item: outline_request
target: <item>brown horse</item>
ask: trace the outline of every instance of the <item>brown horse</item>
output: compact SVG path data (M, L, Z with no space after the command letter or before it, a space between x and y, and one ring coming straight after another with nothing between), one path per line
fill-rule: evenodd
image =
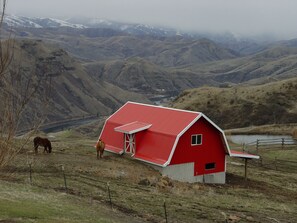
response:
M95 147L96 147L97 155L97 159L101 158L103 157L103 153L105 148L105 143L101 140L103 139L99 139L96 144Z
M44 148L44 152L51 153L52 149L51 143L47 138L35 137L33 141L34 143L34 148L36 155L38 152L38 148L39 146L43 146Z

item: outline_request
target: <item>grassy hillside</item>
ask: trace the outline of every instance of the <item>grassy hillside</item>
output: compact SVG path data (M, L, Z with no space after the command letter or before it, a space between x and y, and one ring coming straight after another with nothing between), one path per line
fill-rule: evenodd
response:
M207 39L195 39L176 36L172 37L159 37L130 35L126 33L115 31L111 29L84 29L84 30L68 28L53 28L51 29L16 29L16 33L20 35L24 32L28 32L26 38L34 38L43 39L61 47L72 54L84 59L94 61L122 59L139 56L156 64L168 67L201 63L218 60L234 58L238 55L233 51L223 47Z
M119 222L136 223L141 221L136 218L131 217L118 212L114 212L104 205L98 205L98 201L92 201L88 198L73 196L69 194L59 192L53 189L46 189L39 187L7 181L0 180L0 221L13 223L24 222L41 222L46 223L55 222L59 223L74 222L91 222L89 223L98 222L103 223Z
M207 63L200 65L196 65L186 68L193 72L199 73L200 75L204 75L213 80L217 83L235 83L235 84L247 82L253 84L266 83L272 80L279 80L288 78L292 77L296 77L297 71L297 65L296 61L297 55L297 49L295 46L274 45L256 54L252 55L229 60L217 61L218 62Z
M177 98L173 101L172 106L176 108L187 109L202 112L212 119L215 123L224 128L236 128L254 125L289 123L294 123L297 119L297 105L296 101L297 93L297 78L293 78L287 80L275 82L267 84L254 86L237 86L225 88L204 87L185 91Z
M227 183L223 185L190 184L171 180L162 176L154 169L140 162L131 159L127 156L116 156L106 152L103 159L97 160L93 146L97 138L83 136L77 131L70 130L46 136L51 139L54 153L34 155L31 142L18 156L14 163L6 169L0 171L0 221L7 222L136 222L165 222L164 205L164 199L166 203L168 222L250 222L293 222L296 217L296 207L297 192L295 171L282 171L289 170L290 162L286 163L281 169L267 169L249 164L248 181L244 180L244 166L240 159L229 159L227 166ZM264 163L281 154L282 159L296 160L296 149L263 151L265 156ZM61 165L64 165L67 182L67 192L65 188ZM28 163L32 165L32 186L29 180L30 173ZM111 211L108 189L109 185L113 207Z
M181 91L185 89L191 88L205 84L211 84L211 80L201 77L198 78L196 73L185 70L179 70L171 68L165 68L139 57L133 57L123 60L119 60L104 62L100 62L86 63L85 66L89 74L91 74L94 78L104 80L115 85L119 86L124 89L142 93L148 95L153 95L164 94L168 96L177 95Z
M106 81L92 78L86 71L79 61L73 58L64 50L47 45L43 41L23 40L16 43L14 52L15 56L10 69L10 71L15 79L17 76L22 77L18 83L14 87L18 94L25 95L38 85L37 92L34 94L33 99L27 108L27 120L32 119L32 114L40 112L44 113L46 118L45 121L55 121L73 117L91 115L107 115L120 106L128 100L146 102L150 101L144 96L139 94L124 90Z
M174 57L177 60L184 60L189 62L178 64L171 62L167 64L160 61L167 51L173 52L172 48L163 52L158 52L155 56L146 57L145 54L140 54L135 57L130 57L123 60L115 60L95 62L86 64L87 70L97 76L127 89L142 89L151 91L153 89L164 89L167 91L173 90L178 92L186 88L192 88L199 87L205 84L212 86L216 86L232 84L234 85L242 83L255 84L268 83L276 80L280 80L295 77L297 72L297 48L293 46L279 45L272 45L266 49L253 55L229 59L225 57L219 57L215 60L204 60L193 62L192 63L187 51L182 52L178 51ZM200 48L199 55L203 55L208 58L210 54L215 58L215 54L221 51L213 46L206 49ZM167 60L171 60L171 56L166 55ZM201 40L199 43L203 45Z

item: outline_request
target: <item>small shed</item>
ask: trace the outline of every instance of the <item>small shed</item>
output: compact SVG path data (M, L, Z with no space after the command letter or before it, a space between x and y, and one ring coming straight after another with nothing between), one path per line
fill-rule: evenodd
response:
M240 157L241 155L246 156L246 154L232 153L229 148L224 132L203 113L151 105L132 102L127 102L106 120L99 138L103 139L106 145L105 148L107 151L119 154L130 154L133 158L150 164L159 170L162 174L179 181L190 182L225 183L226 169L226 156L231 156Z

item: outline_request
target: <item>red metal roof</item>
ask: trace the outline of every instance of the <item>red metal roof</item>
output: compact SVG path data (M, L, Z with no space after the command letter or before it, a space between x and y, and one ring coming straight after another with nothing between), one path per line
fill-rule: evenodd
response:
M134 122L139 122L152 124L149 130L152 131L176 136L179 133L192 121L201 114L198 112L193 112L182 110L174 109L158 106L149 105L130 102L128 102L118 110L115 114L110 117L108 121L119 124L119 126Z
M244 152L232 150L230 150L230 157L235 157L244 158L259 159L259 156L251 154Z
M151 127L152 124L144 123L136 121L135 122L129 123L115 128L115 132L116 131L124 133L131 134L145 130Z
M106 150L116 153L121 153L124 151L123 138L123 133L128 133L128 134L146 129L146 131L135 134L143 134L144 136L136 142L136 152L134 157L141 160L161 166L165 166L169 164L180 136L186 132L202 115L209 122L217 128L222 134L226 144L226 153L230 154L228 145L225 137L223 131L212 122L205 116L202 113L156 106L130 102L128 102L124 105L106 120L105 124L100 136L106 143Z

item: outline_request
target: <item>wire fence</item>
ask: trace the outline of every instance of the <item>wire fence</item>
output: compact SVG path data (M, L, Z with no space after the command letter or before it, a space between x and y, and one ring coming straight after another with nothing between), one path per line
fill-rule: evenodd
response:
M283 172L296 173L297 169L297 161L287 160L282 159L278 159L276 156L273 160L273 158L265 157L261 156L259 160L251 160L251 165L261 167L267 169L279 171Z
M140 194L146 193L152 191L145 186L132 184L132 185L121 182L96 179L92 175L79 173L67 172L67 165L46 165L42 163L30 162L19 163L17 167L9 168L9 171L17 173L18 181L45 189L53 189L59 192L65 193L90 199L91 204L95 201L110 207L113 210L118 210L131 215L136 215L144 218L151 222L177 222L175 215L176 211L183 211L185 214L190 211L198 216L205 218L203 212L206 210L198 209L193 205L192 209L184 208L180 205L181 200L175 202L167 202L165 197L158 198L158 196L140 197ZM215 209L216 208L209 207L209 209Z
M258 153L259 149L279 148L281 148L282 149L290 147L295 146L297 145L297 141L291 138L276 138L274 139L257 139L256 141L244 144L245 147L254 147Z
M258 155L261 157L257 160L251 160L250 163L255 166L262 167L267 169L271 169L279 171L284 171L294 173L297 171L297 161L288 160L284 159L281 159L276 156L272 157L265 154L269 151L274 150L284 151L297 148L297 140L292 138L277 138L273 139L258 139L255 141L249 143L245 143L235 149L245 152Z
M296 139L288 138L277 138L275 139L258 139L255 141L247 143L243 143L242 145L234 146L233 145L233 149L240 150L244 151L242 152L247 152L253 154L258 154L263 151L271 149L285 149L296 148L297 144L297 140Z
M190 215L196 219L206 219L210 216L206 213L217 212L217 208L208 204L198 200L189 202L186 198L180 197L175 200L170 199L170 201L166 200L166 195L162 196L154 196L154 193L150 196L141 197L142 194L149 194L153 190L149 187L136 184L129 184L119 180L102 178L104 179L95 178L92 174L73 172L67 168L67 164L59 165L56 163L44 163L27 157L15 167L14 171L18 174L18 178L22 181L38 187L54 190L72 195L84 197L90 199L91 205L95 201L108 206L113 210L119 210L126 213L143 217L152 222L180 222L180 216L185 216ZM297 162L281 159L270 159L262 156L258 161L251 160L251 165L258 167L276 170L277 171L285 171L295 173L297 169ZM278 148L288 146L284 140L283 146L281 142ZM221 216L221 222L229 222L225 217Z

